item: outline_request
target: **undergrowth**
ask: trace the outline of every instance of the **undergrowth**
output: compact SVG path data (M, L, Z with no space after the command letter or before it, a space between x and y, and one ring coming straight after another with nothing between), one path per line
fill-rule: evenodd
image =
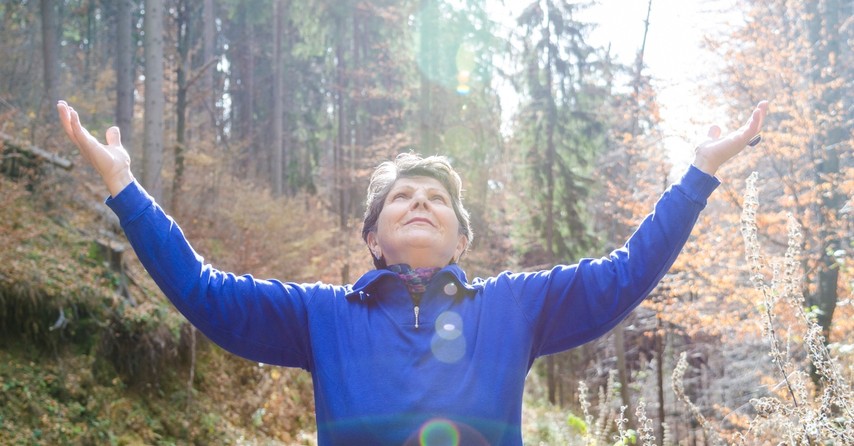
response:
M51 197L43 197L44 182L37 189L0 176L0 445L57 444L311 444L315 441L310 379L305 372L264 366L229 355L199 335L191 356L189 326L159 291L127 247L118 272L103 251L104 237L112 240L114 228L95 208L103 198L90 198L85 181L74 181L67 191L50 190Z
M695 405L687 394L683 382L689 364L686 353L681 353L672 375L672 387L675 394L705 434L703 443L713 445L733 444L740 445L769 444L802 445L854 445L854 393L842 372L839 360L831 354L815 316L806 310L801 281L801 229L790 214L787 226L788 244L784 259L767 263L759 242L756 215L759 204L756 183L757 177L755 173L747 180L741 224L751 285L762 298L754 317L760 321L763 335L769 347L769 356L776 374L773 380L777 385L749 402L751 412L742 422L708 417ZM664 438L655 438L652 420L646 415L646 404L642 399L634 410L636 426L629 426L626 414L629 407L614 405L620 393L612 371L606 385L599 389L597 404L594 409L586 383L581 382L578 391L581 415L570 414L561 427L551 427L551 438L559 438L561 444L578 445L618 445L641 444L645 446L680 444L679 438L671 438L668 425L664 426ZM734 412L718 406L717 412ZM555 442L544 441L539 444L551 444Z
M127 387L118 376L106 380L94 372L97 358L72 352L49 355L13 346L0 346L0 445L147 445L214 444L279 445L284 444L260 432L264 419L253 425L250 415L239 414L239 407L232 407L212 390L196 392L192 405L187 406L185 390L174 384L162 387L160 392L143 394ZM251 363L236 367L227 365L224 370L252 369ZM225 357L226 353L211 349L210 354Z
M756 214L759 206L756 172L747 179L741 223L751 284L761 295L760 316L763 334L770 348L769 355L780 383L779 390L768 395L749 400L755 414L748 420L746 429L730 432L705 418L684 392L682 380L687 367L686 354L682 354L673 374L673 387L677 396L689 409L706 432L710 443L714 445L725 444L749 445L767 443L795 445L854 445L854 395L840 370L840 365L828 349L820 326L812 315L806 311L801 282L802 274L800 264L802 239L801 228L790 214L787 225L788 246L782 262L772 262L767 266L759 241ZM799 339L806 354L806 361L793 358L794 343ZM794 315L799 327L787 326L780 321L780 315L784 312ZM817 376L819 385L815 386L810 376L810 368ZM772 270L770 283L766 278L768 267Z

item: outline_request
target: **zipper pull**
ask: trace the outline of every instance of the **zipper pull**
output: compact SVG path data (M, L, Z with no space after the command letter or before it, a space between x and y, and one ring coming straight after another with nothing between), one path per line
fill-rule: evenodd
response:
M416 329L419 328L419 317L420 309L418 305L414 306L415 326Z

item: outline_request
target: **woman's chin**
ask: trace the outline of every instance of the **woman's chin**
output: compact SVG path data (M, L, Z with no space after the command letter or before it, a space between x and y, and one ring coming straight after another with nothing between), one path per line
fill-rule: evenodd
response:
M413 267L428 267L445 266L453 256L453 251L449 251L448 255L442 255L443 250L437 251L436 248L437 244L435 243L422 245L409 245L398 257L403 260L388 264L399 263L406 263Z

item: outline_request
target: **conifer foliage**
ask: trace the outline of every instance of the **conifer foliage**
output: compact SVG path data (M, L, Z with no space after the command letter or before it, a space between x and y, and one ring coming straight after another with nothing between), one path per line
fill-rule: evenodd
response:
M476 240L462 262L470 278L543 268L604 254L623 243L669 182L655 79L646 71L640 34L635 64L625 67L589 38L593 24L580 19L592 1L529 0L508 25L488 0L226 0L0 1L0 444L314 444L312 380L307 373L255 364L225 354L191 329L153 284L126 245L98 178L57 128L52 107L58 97L69 101L96 136L117 123L137 176L151 189L205 259L224 271L301 282L351 283L373 265L359 234L366 180L376 164L404 151L447 155L462 175ZM852 2L843 0L738 2L743 18L707 40L710 51L726 63L706 103L727 109L736 123L747 104L772 100L761 143L718 172L724 183L710 200L686 248L659 288L612 335L533 365L526 390L523 427L526 443L603 444L771 443L802 444L851 444L854 315L852 269L854 196L854 75ZM646 26L658 27L652 2ZM760 180L744 183L754 169Z

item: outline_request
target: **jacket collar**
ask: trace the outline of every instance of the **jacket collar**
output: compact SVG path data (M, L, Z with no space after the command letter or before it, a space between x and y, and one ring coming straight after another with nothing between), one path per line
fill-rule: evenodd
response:
M374 292L378 289L378 285L389 279L396 280L400 280L398 274L386 269L376 269L366 273L357 280L350 291L345 295L348 300L357 300L365 301L372 298L378 298ZM464 271L460 268L458 264L454 263L445 267L439 271L432 277L430 282L442 281L446 283L455 283L458 289L462 290L461 294L469 298L476 293L476 289L469 284Z

